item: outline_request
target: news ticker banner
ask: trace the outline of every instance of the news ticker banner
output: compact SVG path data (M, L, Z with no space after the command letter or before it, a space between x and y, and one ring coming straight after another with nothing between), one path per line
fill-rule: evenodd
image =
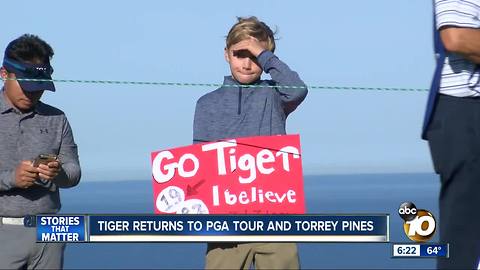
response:
M196 215L42 215L36 216L37 236L37 242L389 242L389 215L385 214L353 215L211 215Z
M300 141L299 135L277 135L273 136L261 136L230 139L214 142L210 142L154 152L151 153L153 193L153 203L156 214L305 214L305 206Z
M404 243L397 243L392 245L392 258L423 258L442 257L449 258L449 244L432 244L422 243L418 244Z

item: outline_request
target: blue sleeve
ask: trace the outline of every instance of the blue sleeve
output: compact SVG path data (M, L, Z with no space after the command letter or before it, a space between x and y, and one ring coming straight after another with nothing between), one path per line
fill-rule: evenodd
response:
M301 103L305 98L307 96L308 90L305 84L296 72L291 70L285 63L278 59L271 51L265 50L257 57L257 59L264 72L268 73L277 86L276 91L279 93L286 116L287 115L294 111ZM288 86L286 87L280 87L282 86Z
M202 104L201 99L199 99L196 104L194 119L193 128L193 144L203 143L204 142L208 141L207 123L206 122L208 117L205 108Z

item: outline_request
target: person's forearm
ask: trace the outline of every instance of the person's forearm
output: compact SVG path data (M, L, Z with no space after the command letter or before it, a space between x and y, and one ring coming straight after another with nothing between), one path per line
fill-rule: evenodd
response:
M257 59L266 73L269 73L272 78L278 85L278 92L280 93L280 97L283 103L284 108L287 115L295 109L305 98L308 92L307 87L303 81L300 78L298 74L290 69L287 64L278 59L271 51L264 51Z
M451 27L447 27L440 30L440 35L443 43L447 51L455 53L460 54L469 60L477 64L480 64L480 29L467 28Z
M79 164L69 163L71 164L65 164L61 167L63 167L59 173L54 179L53 181L58 187L63 188L67 188L75 186L78 184L81 176L81 172Z
M265 51L257 58L263 70L271 76L273 81L277 82L279 85L288 86L298 87L301 89L306 88L304 82L300 78L297 73L291 70L288 65L283 62L276 57L271 51ZM291 88L284 88L287 89L293 89Z

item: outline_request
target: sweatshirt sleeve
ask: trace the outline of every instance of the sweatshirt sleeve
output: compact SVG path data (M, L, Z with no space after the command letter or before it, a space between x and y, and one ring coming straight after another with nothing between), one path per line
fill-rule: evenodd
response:
M193 144L196 144L205 142L208 140L207 135L208 135L206 122L207 118L205 108L203 105L202 98L201 98L197 101L196 105L194 117L193 128Z
M307 87L296 72L291 70L285 63L278 59L271 51L265 50L257 57L257 59L264 72L268 73L277 86L280 86L275 89L279 92L285 113L287 115L294 111L301 103L305 98L308 92ZM289 86L293 88L283 87L283 86Z

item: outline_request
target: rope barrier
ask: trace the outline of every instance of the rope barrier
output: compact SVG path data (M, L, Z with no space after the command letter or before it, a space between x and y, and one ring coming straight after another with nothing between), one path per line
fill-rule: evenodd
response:
M105 80L83 80L61 79L38 79L16 78L8 78L4 80L31 81L38 82L71 83L98 84L132 85L155 85L164 86L187 87L238 87L240 86L245 88L258 87L258 85L236 85L234 84L226 85L215 83L199 83L177 82L166 82L144 81L127 81ZM287 89L302 89L306 88L311 89L340 90L348 90L371 91L386 91L409 92L426 92L430 89L418 88L404 88L382 87L367 87L345 86L327 86L317 85L299 86L277 85L265 85L261 87Z

